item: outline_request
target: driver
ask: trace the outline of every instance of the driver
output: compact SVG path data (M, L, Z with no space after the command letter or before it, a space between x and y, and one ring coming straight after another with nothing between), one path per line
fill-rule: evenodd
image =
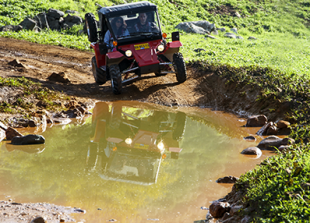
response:
M114 17L111 22L111 26L116 37L117 38L130 35L126 27L126 23L124 21L122 17ZM113 45L113 38L111 33L109 29L105 34L104 41L107 45L109 49L108 52L111 52L111 50L115 49Z
M134 27L137 32L152 32L152 26L151 22L147 22L147 14L145 13L139 13L138 19L139 19L137 23Z

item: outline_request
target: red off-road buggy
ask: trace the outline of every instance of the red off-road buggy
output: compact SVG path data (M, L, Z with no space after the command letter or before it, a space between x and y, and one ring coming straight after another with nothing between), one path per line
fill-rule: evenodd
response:
M111 80L112 89L114 94L120 94L122 91L122 86L130 81L140 77L142 74L155 73L157 77L169 73L175 73L177 81L181 83L187 79L186 66L182 54L178 51L182 44L179 40L179 32L173 32L171 42L167 41L167 34L162 33L161 29L156 5L146 1L142 2L132 3L100 8L98 12L99 18L99 27L97 27L97 23L92 13L86 13L85 18L88 38L91 43L91 47L94 49L95 55L92 59L92 68L94 77L97 84L104 84L107 80ZM126 25L127 35L118 37L113 30L114 28L112 24L113 19L121 17ZM147 18L147 23L152 27L146 31L138 30L137 25L139 22L139 16L142 12ZM105 34L109 30L112 41L113 50L109 48L109 44L104 42Z

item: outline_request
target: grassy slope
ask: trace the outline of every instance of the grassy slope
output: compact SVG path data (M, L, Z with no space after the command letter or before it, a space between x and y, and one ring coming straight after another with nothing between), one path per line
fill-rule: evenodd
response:
M182 40L184 45L182 52L188 61L200 61L198 66L202 69L211 69L223 76L242 85L247 84L260 85L265 89L259 99L289 101L296 111L290 116L297 121L292 136L298 142L291 151L286 154L273 157L263 165L243 175L238 184L238 188L248 188L245 202L255 204L259 208L257 213L252 213L258 222L276 222L285 221L289 222L306 221L310 219L310 192L309 188L310 178L309 174L310 166L309 161L310 153L307 144L309 140L309 102L310 90L309 86L310 32L309 28L310 20L310 4L308 0L253 0L249 1L233 0L150 0L159 6L159 12L164 27L164 31L170 33L179 22L201 20L206 20L215 23L217 27L224 27L228 30L233 27L238 28L239 35L243 36L245 40L228 39L223 37L223 33L219 33L216 40L206 39L204 35L188 34L183 33ZM87 12L95 12L96 8L93 1L87 0L74 1L70 0L56 0L43 2L38 0L23 1L19 0L1 0L0 7L0 25L17 24L22 21L25 16L33 16L39 12L54 8L62 10L77 10L83 15ZM63 32L62 34L50 31L44 31L38 34L27 31L16 33L0 33L0 36L9 36L47 44L56 44L85 50L89 49L86 35L79 36L75 35L80 26ZM109 1L100 0L100 5L110 5L124 2L120 0ZM199 53L193 52L194 48L202 48L206 50ZM253 41L247 40L250 35L259 38ZM241 18L232 16L236 11L240 14Z

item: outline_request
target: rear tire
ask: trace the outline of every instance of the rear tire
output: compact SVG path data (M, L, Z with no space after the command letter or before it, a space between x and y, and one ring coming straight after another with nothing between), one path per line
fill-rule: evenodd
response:
M176 76L178 82L181 83L185 82L187 78L187 74L186 69L185 62L182 54L178 52L173 55L173 62L175 70Z
M97 42L98 38L98 31L97 24L95 18L95 17L92 13L89 13L85 14L85 19L86 27L87 31L88 39L90 42Z
M97 66L95 55L92 59L92 69L93 75L95 79L95 81L98 85L102 85L102 84L106 83L106 73Z
M119 67L119 66L114 64L109 67L109 72L111 79L111 84L113 93L117 95L117 94L121 94L122 90L122 78L121 73Z

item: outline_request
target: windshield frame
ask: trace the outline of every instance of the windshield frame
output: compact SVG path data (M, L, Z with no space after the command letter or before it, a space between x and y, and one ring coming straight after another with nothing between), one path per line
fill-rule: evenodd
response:
M123 45L137 42L162 39L162 34L161 25L157 9L151 8L142 11L141 9L137 11L121 11L123 12L117 14L113 14L113 16L109 16L105 17L105 21L111 34L113 38L113 39L117 41L118 45ZM125 38L117 38L114 32L110 23L111 19L115 18L116 17L123 17L121 16L137 13L135 14L142 13L149 13L151 12L155 13L154 14L154 22L158 28L158 32L150 32L149 34L129 36ZM141 32L141 34L143 33L145 32Z

